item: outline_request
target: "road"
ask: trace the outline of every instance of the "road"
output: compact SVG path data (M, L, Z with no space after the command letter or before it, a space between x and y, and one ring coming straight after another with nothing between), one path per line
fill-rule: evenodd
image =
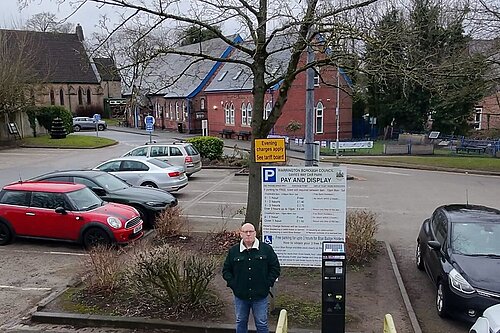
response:
M496 206L496 196L500 183L500 177L483 176L403 169L347 165L348 173L358 179L348 182L347 206L351 209L366 209L375 212L378 216L380 227L377 238L388 241L394 250L401 273L423 331L431 333L448 332L467 332L467 325L440 319L434 311L434 289L427 277L414 266L414 255L415 239L422 221L439 205L447 203L460 203L467 202ZM53 291L62 288L74 278L74 269L86 255L79 247L66 244L50 244L27 242L19 242L0 249L0 266L2 270L0 277L0 298L9 300L10 307L0 311L0 326L12 319L15 313L20 313ZM176 195L184 212L189 218L191 231L217 231L223 229L235 229L241 222L244 216L239 213L246 205L247 177L237 177L232 170L204 170L193 176L188 186ZM108 131L98 134L121 141L118 145L94 150L54 149L28 149L0 150L0 186L21 179L27 179L42 173L58 169L89 168L109 158L118 156L132 148L149 140L147 136ZM154 138L159 142L167 140L167 136ZM292 160L293 164L302 165L302 161ZM96 135L87 131L86 135Z

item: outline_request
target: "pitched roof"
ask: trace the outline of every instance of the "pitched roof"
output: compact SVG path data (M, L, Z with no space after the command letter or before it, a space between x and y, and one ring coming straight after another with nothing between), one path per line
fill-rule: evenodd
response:
M199 92L219 65L218 62L190 55L185 55L168 53L153 60L144 74L144 78L140 85L142 89L148 89L148 94L159 95L163 95L167 98L188 97L192 96ZM183 46L175 49L175 52L180 52L192 54L204 54L209 56L222 58L227 57L233 48L219 38L215 38L199 43ZM236 41L242 39L238 36L230 38Z
M14 30L6 30L0 29L0 38L8 42L1 46L5 45L10 48L12 52L19 53L18 49L21 45L31 52L25 55L28 58L37 74L38 78L44 82L57 83L99 83L99 80L93 68L82 43L78 38L76 34L41 32Z
M227 62L221 67L217 75L207 87L204 91L209 92L239 90L251 90L253 87L253 75L248 67L238 63L231 63ZM292 35L280 35L274 37L267 48L271 53L266 64L268 74L265 80L271 80L281 75L286 71L291 54L291 46L294 42L296 37ZM251 61L250 55L238 50L230 57L234 59L246 61ZM245 42L244 46L250 49L254 47L252 42Z
M121 80L118 69L117 69L113 59L109 58L93 58L93 60L99 73L102 80L105 81L121 81Z

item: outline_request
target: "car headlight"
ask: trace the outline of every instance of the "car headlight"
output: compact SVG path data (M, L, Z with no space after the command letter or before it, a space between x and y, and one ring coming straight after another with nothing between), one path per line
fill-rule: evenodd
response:
M120 228L122 227L122 223L118 218L114 217L108 217L107 219L107 223L112 227L116 229Z
M452 269L449 274L449 281L451 286L456 290L466 294L471 294L475 292L475 290L465 279L461 274L454 269Z
M151 202L146 202L146 205L153 207L164 207L165 205L165 203L163 202L149 201Z

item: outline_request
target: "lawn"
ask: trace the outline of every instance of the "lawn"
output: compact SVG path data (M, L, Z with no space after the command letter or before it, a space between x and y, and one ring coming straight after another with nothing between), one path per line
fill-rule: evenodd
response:
M109 146L117 143L116 141L111 139L94 136L86 136L82 135L70 134L66 138L60 139L53 139L48 135L42 135L35 137L29 137L22 139L22 146L32 147L63 148L99 148Z

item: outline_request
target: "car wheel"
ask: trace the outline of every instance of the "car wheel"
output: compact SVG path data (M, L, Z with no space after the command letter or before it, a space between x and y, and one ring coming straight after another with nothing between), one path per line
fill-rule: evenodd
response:
M107 233L102 229L98 228L90 228L84 233L83 238L83 244L86 249L90 249L99 245L106 246L112 245L111 244L111 240Z
M154 188L158 188L158 187L155 183L149 182L145 182L141 184L141 186Z
M10 243L12 239L12 233L8 226L5 223L1 222L0 223L0 245L6 245Z
M148 227L152 228L153 226L152 221L149 221L148 219L148 215L144 208L135 206L134 208L137 210L142 220Z
M74 133L75 132L79 132L81 130L81 126L80 125L77 125L73 126Z
M104 131L105 129L104 125L100 124L99 126L98 124L98 130L100 131Z
M442 283L443 282L438 282L437 290L436 295L436 308L439 316L442 317L446 317L447 315L447 303L445 295L444 287Z
M424 270L424 265L421 250L421 246L419 241L417 241L416 251L415 255L415 259L416 265L419 270Z

